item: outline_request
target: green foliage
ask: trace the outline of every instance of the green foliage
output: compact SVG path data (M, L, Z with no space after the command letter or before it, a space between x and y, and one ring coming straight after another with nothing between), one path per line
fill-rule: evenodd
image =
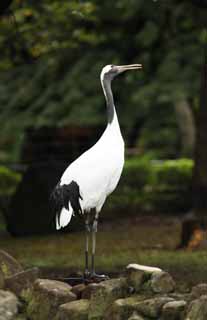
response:
M126 162L122 178L116 192L110 197L106 206L109 211L113 210L116 214L120 210L124 212L127 211L137 212L137 210L141 212L145 211L156 212L154 211L165 212L184 212L191 207L191 193L190 189L192 176L193 161L189 159L170 160L162 161L154 161L147 158L141 159L133 159Z
M21 179L21 175L3 166L0 166L0 196L9 196L14 193L15 190L17 186Z
M11 17L0 20L0 48L1 52L0 71L0 122L1 130L0 145L8 159L17 161L26 127L78 125L96 125L105 123L104 101L99 82L99 74L102 66L111 63L124 63L139 62L143 64L143 71L127 73L123 79L114 82L114 90L121 125L125 128L124 133L127 137L134 129L140 132L135 144L143 153L152 150L159 158L176 157L180 139L173 105L178 99L187 99L192 102L195 110L198 97L202 46L206 43L205 29L202 24L204 14L202 10L197 9L189 2L165 1L122 0L111 2L67 0L24 1L16 0L12 6L19 26L19 30L17 34Z
M180 189L184 188L190 184L192 178L192 174L193 162L191 159L180 159L178 160L169 160L162 162L156 162L156 160L154 166L153 164L154 176L152 180L152 185L158 186L159 184L160 189L164 188L168 188L172 190L179 187Z
M150 152L154 154L154 158L160 159L165 158L173 158L179 148L178 147L178 134L177 125L174 113L173 104L162 104L164 105L157 110L157 106L151 110L151 114L150 118L145 121L145 124L141 130L140 136L137 141L137 144L143 153Z

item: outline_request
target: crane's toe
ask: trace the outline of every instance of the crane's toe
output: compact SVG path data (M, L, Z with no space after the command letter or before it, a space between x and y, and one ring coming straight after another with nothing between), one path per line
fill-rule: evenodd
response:
M92 273L91 274L91 280L94 282L99 282L103 281L108 280L110 279L108 275L100 274L98 274L94 272Z

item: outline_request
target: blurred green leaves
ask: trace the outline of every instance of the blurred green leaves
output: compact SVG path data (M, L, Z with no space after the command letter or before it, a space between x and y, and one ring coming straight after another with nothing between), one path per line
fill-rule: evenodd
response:
M106 117L104 99L100 88L99 76L102 66L106 64L143 63L143 71L129 73L113 83L113 88L118 114L126 136L131 135L133 130L137 130L136 146L143 152L148 152L150 148L158 151L156 156L175 157L178 150L179 132L177 126L174 105L177 100L184 99L191 101L191 106L195 111L198 98L203 45L206 40L206 30L203 24L204 13L189 2L166 1L120 0L115 2L105 1L53 0L36 1L32 0L16 1L12 5L18 26L17 32L12 17L5 17L0 20L0 48L1 52L0 69L0 121L1 131L0 144L2 148L12 151L22 138L26 127L81 125L97 125L105 123Z

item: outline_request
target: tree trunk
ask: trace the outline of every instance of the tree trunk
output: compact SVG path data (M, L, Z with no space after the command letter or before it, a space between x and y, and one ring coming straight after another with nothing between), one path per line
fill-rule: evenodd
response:
M195 116L196 132L196 139L194 155L195 164L194 167L192 185L193 207L192 213L184 219L182 223L181 242L177 248L181 248L186 247L193 249L199 247L206 238L207 220L207 56L205 51L201 74L200 99L200 104L199 109Z
M193 113L187 100L183 99L178 101L175 104L175 111L181 136L181 156L186 157L192 157L194 151L195 139L195 126Z
M200 101L200 107L198 112L196 116L196 125L197 129L196 136L195 159L195 164L193 176L193 192L194 210L197 217L200 223L201 227L206 228L207 226L207 60L206 53L205 51L203 66L202 65L201 78Z

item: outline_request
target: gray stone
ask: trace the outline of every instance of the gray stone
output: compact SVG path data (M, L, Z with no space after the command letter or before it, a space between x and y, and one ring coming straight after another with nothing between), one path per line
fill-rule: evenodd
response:
M14 319L14 316L16 316L18 311L18 300L16 296L12 293L8 291L6 291L0 290L0 320L10 320Z
M188 293L184 293L174 292L167 295L177 301L183 300L187 302L189 302L193 299L191 299L191 295Z
M17 317L16 317L13 319L11 320L27 320L29 319L25 316L23 315L19 315L18 313Z
M185 319L186 320L206 320L207 318L207 295L204 295L199 298L195 300L192 301L189 306L187 312Z
M138 292L141 288L144 282L150 279L153 273L160 273L162 270L158 268L144 266L137 264L129 264L126 269L126 273L128 286L129 286L135 289L136 292Z
M5 278L3 273L0 269L0 289L3 289L5 285Z
M13 319L11 320L28 320L28 319L25 315L21 315L21 313L19 316L19 314Z
M30 319L35 320L40 320L53 319L57 312L59 306L65 303L73 301L77 298L75 294L71 292L71 286L63 282L53 280L41 279L37 279L34 284L33 289L27 298L28 305L27 310L27 314Z
M104 314L104 320L125 320L132 316L135 312L138 316L145 319L148 318L156 319L161 316L162 307L167 303L173 301L173 299L166 296L167 297L162 297L148 298L144 295L137 295L135 296L123 299L117 299L111 306Z
M87 285L83 291L82 294L82 299L90 299L92 295L96 290L98 286L98 284L96 283L92 283L88 285Z
M114 320L123 320L127 319L134 314L137 313L137 306L140 302L145 300L147 297L144 295L137 295L135 296L122 299L118 299L115 301L113 303L105 313L104 316L104 320L109 320L107 319Z
M158 318L161 314L162 307L167 303L171 301L173 301L173 299L168 297L157 297L153 298L138 302L136 305L136 311L137 311L142 315L151 318Z
M198 298L203 295L207 295L207 285L206 283L203 283L199 284L193 287L191 291L191 299L196 300L194 299Z
M89 315L88 319L90 320L95 319L95 320L102 319L102 318L105 313L107 309L116 299L121 298L126 296L127 290L126 280L124 278L120 278L118 279L113 279L102 282L97 285L96 290L92 293L90 302L89 311Z
M16 274L5 279L5 287L9 290L16 294L17 296L21 296L23 299L26 290L31 289L32 289L33 283L38 279L39 275L39 269L37 268L33 268L25 271L20 272Z
M148 274L151 274L155 272L161 272L162 270L162 269L155 267L141 265L133 263L131 264L130 264L126 267L127 271L129 269L131 269L139 271L143 271Z
M55 320L88 320L88 316L89 300L84 299L80 299L82 300L79 300L67 303L60 306L56 318L55 316Z
M162 315L161 320L179 320L183 319L183 315L185 308L187 304L187 302L183 300L179 301L175 301L169 302L164 305L162 309Z
M71 292L73 292L77 297L77 299L81 299L83 291L86 289L86 285L84 284L80 284L73 286L71 290Z
M135 312L127 319L130 320L144 320L144 318L140 315L139 315Z
M0 250L0 270L1 272L4 276L4 278L11 276L19 272L23 271L23 269L22 267L17 260L4 251L2 250Z
M169 273L163 271L161 272L156 272L152 274L151 281L151 287L154 293L169 293L175 290L175 283L172 277Z

